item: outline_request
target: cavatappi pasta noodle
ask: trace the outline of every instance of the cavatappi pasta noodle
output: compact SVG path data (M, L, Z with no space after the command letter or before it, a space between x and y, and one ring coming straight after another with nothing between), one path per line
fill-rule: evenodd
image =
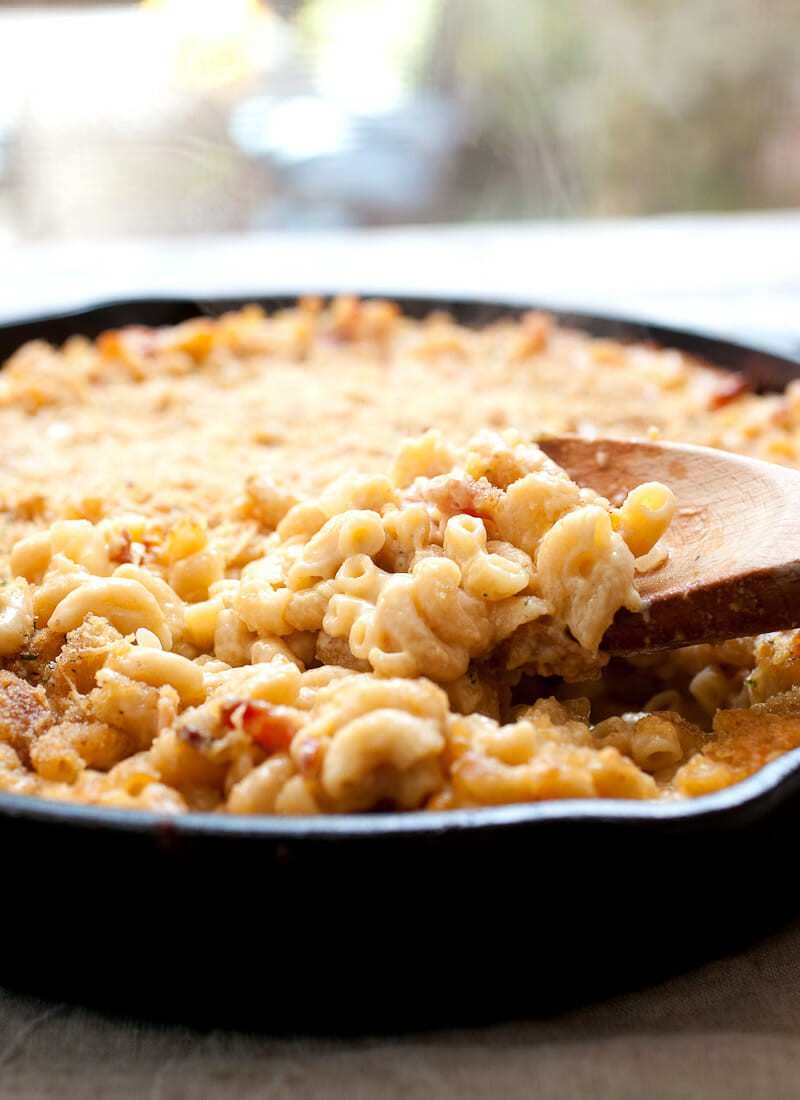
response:
M572 797L681 798L728 786L800 743L800 638L793 631L632 660L607 659L600 642L618 609L639 609L636 574L659 566L673 505L669 488L653 482L612 503L576 485L535 446L538 434L564 430L684 439L800 465L800 389L757 397L738 379L670 350L619 344L560 329L539 313L468 330L442 313L411 321L390 303L341 298L327 305L311 299L269 317L256 307L160 330L128 328L54 348L36 342L19 349L0 374L0 790L103 805L166 811L299 814L451 808Z

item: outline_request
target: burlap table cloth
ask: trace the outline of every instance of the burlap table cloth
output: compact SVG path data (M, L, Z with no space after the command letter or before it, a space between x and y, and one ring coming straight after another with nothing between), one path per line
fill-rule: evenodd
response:
M800 924L799 920L737 955L721 959L653 986L552 1016L465 1029L340 1039L299 1034L290 1036L196 1029L104 1015L86 1009L0 990L0 1096L5 1100L112 1100L147 1097L153 1100L272 1100L316 1098L328 1100L422 1096L434 1100L517 1097L633 1100L669 1097L711 1100L771 1100L800 1097Z

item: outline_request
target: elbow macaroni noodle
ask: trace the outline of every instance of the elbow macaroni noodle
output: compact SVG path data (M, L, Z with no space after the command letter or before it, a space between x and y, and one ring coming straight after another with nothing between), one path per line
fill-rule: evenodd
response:
M680 353L616 345L559 329L538 315L469 331L440 314L414 323L388 303L342 299L328 307L310 300L268 318L255 307L162 330L125 329L55 350L34 343L18 351L0 375L5 523L0 541L0 790L96 804L158 810L296 814L454 808L571 797L685 798L733 783L800 742L800 639L791 632L608 664L601 641L619 608L641 609L635 576L662 564L675 503L666 484L641 484L616 506L574 483L535 445L536 432L582 430L631 435L650 430L800 463L800 391L758 399ZM184 423L205 423L206 461L195 460L197 436ZM104 439L110 416L117 426L113 445Z

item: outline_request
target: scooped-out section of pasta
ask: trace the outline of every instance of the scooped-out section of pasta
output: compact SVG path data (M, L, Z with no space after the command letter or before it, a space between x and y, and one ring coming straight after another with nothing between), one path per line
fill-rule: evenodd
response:
M0 373L0 438L3 584L0 588L0 791L160 812L208 811L247 814L303 814L454 809L558 798L682 798L729 786L800 743L800 644L794 631L626 660L605 655L602 638L619 609L641 610L636 575L660 566L674 502L668 486L650 482L612 503L574 482L535 445L541 432L572 430L689 439L794 463L799 436L795 393L757 397L736 379L674 351L619 344L560 329L539 313L470 330L442 314L414 322L390 303L341 298L327 305L312 298L269 317L256 307L159 330L128 328L56 348L26 344Z

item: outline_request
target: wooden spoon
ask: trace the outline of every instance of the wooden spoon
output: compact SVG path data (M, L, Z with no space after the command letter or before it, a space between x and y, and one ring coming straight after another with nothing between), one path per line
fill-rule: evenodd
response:
M638 575L636 583L645 605L641 613L620 610L603 639L603 649L614 654L640 653L800 626L800 471L705 447L644 441L562 437L539 440L539 446L580 485L593 488L613 504L619 504L629 490L646 481L659 481L669 486L676 497L676 514L663 539L670 553L666 562L652 572Z

